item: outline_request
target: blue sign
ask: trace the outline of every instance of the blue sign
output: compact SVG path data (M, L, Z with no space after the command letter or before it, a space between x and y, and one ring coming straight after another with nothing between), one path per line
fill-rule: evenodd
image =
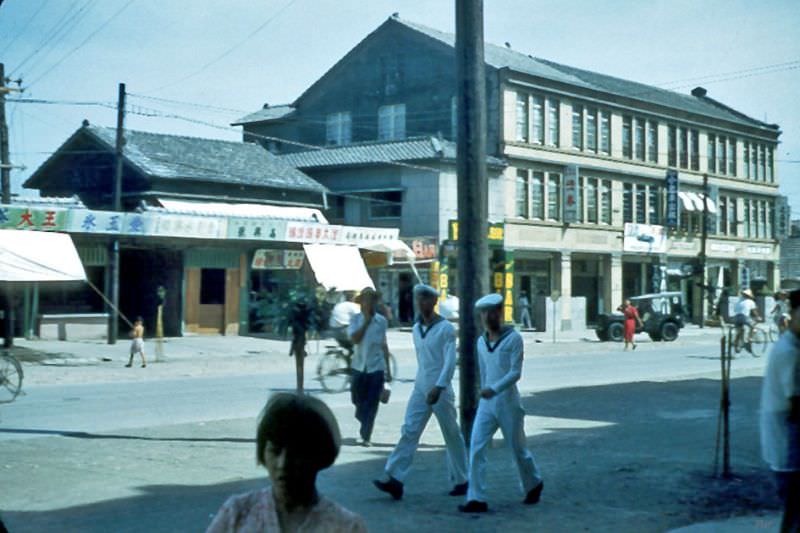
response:
M679 201L678 197L679 187L678 172L674 169L668 169L665 180L666 200L665 227L672 229L677 229L679 222Z

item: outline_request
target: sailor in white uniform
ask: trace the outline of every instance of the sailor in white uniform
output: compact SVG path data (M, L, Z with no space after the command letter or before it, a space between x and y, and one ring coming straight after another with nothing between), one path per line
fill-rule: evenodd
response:
M487 449L495 432L499 427L512 454L518 470L521 486L525 495L524 504L538 504L543 487L542 479L534 458L526 446L526 438L524 432L524 412L516 384L521 376L523 357L523 341L521 335L511 327L503 324L503 300L501 295L496 293L485 296L477 301L475 307L480 313L485 332L477 341L477 351L481 380L480 399L471 434L469 473L469 486L466 504L458 506L461 512L486 512L488 508L486 490Z
M439 293L432 287L421 284L414 287L415 298L420 315L412 330L418 365L414 388L409 399L400 439L385 465L386 480L377 480L373 482L378 489L388 493L396 500L402 499L403 485L406 479L421 436L432 414L436 416L446 444L449 476L452 489L449 494L453 496L464 496L467 491L467 456L466 447L458 425L454 393L451 383L456 365L455 328L434 311Z

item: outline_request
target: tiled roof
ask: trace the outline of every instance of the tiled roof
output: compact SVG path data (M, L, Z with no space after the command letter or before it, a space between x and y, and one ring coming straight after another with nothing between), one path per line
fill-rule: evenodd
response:
M150 177L222 182L227 183L323 192L324 186L281 160L258 144L137 131L125 130L124 157ZM83 127L112 150L115 145L116 129L89 125Z
M399 162L435 160L448 161L455 161L456 155L456 146L454 142L440 139L435 137L415 137L402 140L371 142L329 147L322 149L289 153L277 156L281 161L300 169L364 165ZM506 166L503 161L494 157L487 158L488 164L495 166Z
M290 105L280 105L274 106L265 107L236 120L230 125L241 125L249 123L263 122L267 121L276 120L289 116L295 111L295 108Z
M751 118L705 96L700 97L659 88L640 83L564 65L525 54L506 47L485 43L485 62L495 68L504 68L542 78L604 93L621 96L653 104L686 111L739 124L776 130L777 126ZM390 20L434 39L451 47L455 47L455 35L434 29L392 16Z

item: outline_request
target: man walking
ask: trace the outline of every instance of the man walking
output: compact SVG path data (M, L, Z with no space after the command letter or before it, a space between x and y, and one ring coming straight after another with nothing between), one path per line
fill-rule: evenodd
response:
M761 409L761 440L763 457L775 473L780 497L784 503L784 511L781 528L781 533L800 532L800 290L796 290L789 294L790 314L788 329L779 339L770 352L762 386Z
M418 362L418 369L414 388L409 399L400 439L385 465L386 480L374 480L374 484L379 490L389 493L396 501L402 498L404 484L421 436L432 414L436 416L445 441L450 482L453 487L449 494L453 496L465 495L467 490L467 461L465 444L458 426L454 392L451 383L456 365L455 328L434 311L439 293L431 286L419 284L414 287L414 294L420 317L413 327L412 334Z
M525 329L530 329L532 325L530 314L530 302L526 291L522 290L519 298L518 303L520 310L520 322Z
M523 504L534 504L539 502L543 486L543 481L533 456L526 447L526 438L524 432L524 411L516 384L521 376L523 357L523 341L521 335L511 327L503 323L503 299L500 294L492 293L476 301L475 307L480 313L486 333L477 340L477 350L481 381L480 399L472 430L469 469L469 485L466 504L458 506L460 511L471 513L487 512L486 485L487 449L495 432L499 427L516 463L522 488L525 495Z

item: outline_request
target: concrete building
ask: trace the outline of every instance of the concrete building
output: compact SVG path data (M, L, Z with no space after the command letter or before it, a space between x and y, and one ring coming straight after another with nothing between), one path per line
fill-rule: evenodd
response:
M758 121L711 98L703 87L683 94L547 61L503 46L485 45L488 118L487 149L490 156L490 219L493 223L492 285L506 296L507 319L515 316L514 303L523 289L542 305L547 295L559 293L559 328L570 329L616 308L624 297L663 287L684 292L687 314L697 317L701 309L699 282L737 290L753 281L772 288L779 283L779 244L775 237L775 215L779 181L774 156L780 133L779 126ZM267 107L235 122L243 127L245 140L258 142L310 174L341 198L332 202L333 216L378 225L385 214L400 222L402 238L423 236L436 239L442 270L457 271L445 237L444 222L455 218L453 165L447 158L407 154L407 148L418 143L446 156L455 134L455 87L454 36L393 16L356 46L290 105ZM704 209L710 213L707 239L708 278L702 281L696 274ZM668 194L665 180L669 169L676 172L677 180ZM703 191L703 174L708 174L709 190ZM346 155L370 153L366 160ZM571 309L585 302L585 312Z

